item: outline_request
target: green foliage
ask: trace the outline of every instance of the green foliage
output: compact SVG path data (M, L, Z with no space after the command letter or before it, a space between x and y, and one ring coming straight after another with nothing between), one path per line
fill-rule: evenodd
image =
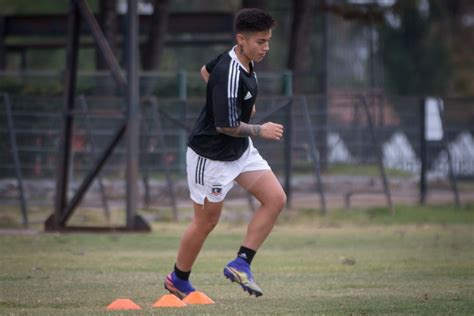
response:
M69 7L69 1L63 0L33 0L35 1L27 0L0 0L0 5L1 11L3 15L16 14L20 15L23 14L61 14L66 13ZM90 6L94 11L98 6L98 0L87 0Z
M0 82L0 91L5 93L9 93L15 95L24 95L47 96L54 96L62 94L63 87L61 83L57 80L34 80L28 81L20 78L10 77L6 78L2 78Z
M20 80L18 80L14 78L3 78L0 82L0 91L5 92L3 93L21 94L21 93L23 89L23 85Z
M451 56L446 39L446 35L437 31L436 22L432 16L423 16L418 7L418 1L411 1L401 0L400 5L400 12L398 16L400 20L400 27L395 27L385 23L381 33L382 53L385 67L387 90L393 93L402 95L423 94L432 94L439 95L447 92L451 74L450 69Z

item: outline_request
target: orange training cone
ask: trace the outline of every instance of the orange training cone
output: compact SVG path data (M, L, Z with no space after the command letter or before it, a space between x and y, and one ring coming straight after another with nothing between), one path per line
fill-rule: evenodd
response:
M195 292L192 292L183 299L184 302L188 304L214 304L215 302L205 294L201 292L197 291L193 291Z
M142 308L141 307L129 299L116 299L115 301L108 305L106 309L109 310L139 310Z
M186 303L185 303L176 296L172 294L167 294L165 295L164 295L158 300L153 304L153 307L182 307L186 306Z

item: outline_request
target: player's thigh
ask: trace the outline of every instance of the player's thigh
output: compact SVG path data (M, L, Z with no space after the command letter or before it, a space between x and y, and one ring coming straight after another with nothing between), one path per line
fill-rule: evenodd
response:
M236 178L236 182L243 188L249 192L259 200L262 204L275 203L273 204L283 205L283 207L286 202L286 195L280 183L274 174L271 170L261 170L257 171L253 171L245 172L241 174Z

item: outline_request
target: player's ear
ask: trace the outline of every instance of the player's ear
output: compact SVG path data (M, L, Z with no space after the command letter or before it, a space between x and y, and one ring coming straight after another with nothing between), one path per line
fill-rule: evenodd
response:
M239 46L240 46L244 45L245 39L246 39L244 35L240 33L237 33L236 36L236 41Z

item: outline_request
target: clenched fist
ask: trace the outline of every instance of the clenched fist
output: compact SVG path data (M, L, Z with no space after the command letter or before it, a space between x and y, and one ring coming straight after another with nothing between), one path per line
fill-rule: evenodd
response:
M264 139L271 140L279 140L283 137L284 129L283 125L271 122L268 122L263 124L260 127L260 132L259 136Z

